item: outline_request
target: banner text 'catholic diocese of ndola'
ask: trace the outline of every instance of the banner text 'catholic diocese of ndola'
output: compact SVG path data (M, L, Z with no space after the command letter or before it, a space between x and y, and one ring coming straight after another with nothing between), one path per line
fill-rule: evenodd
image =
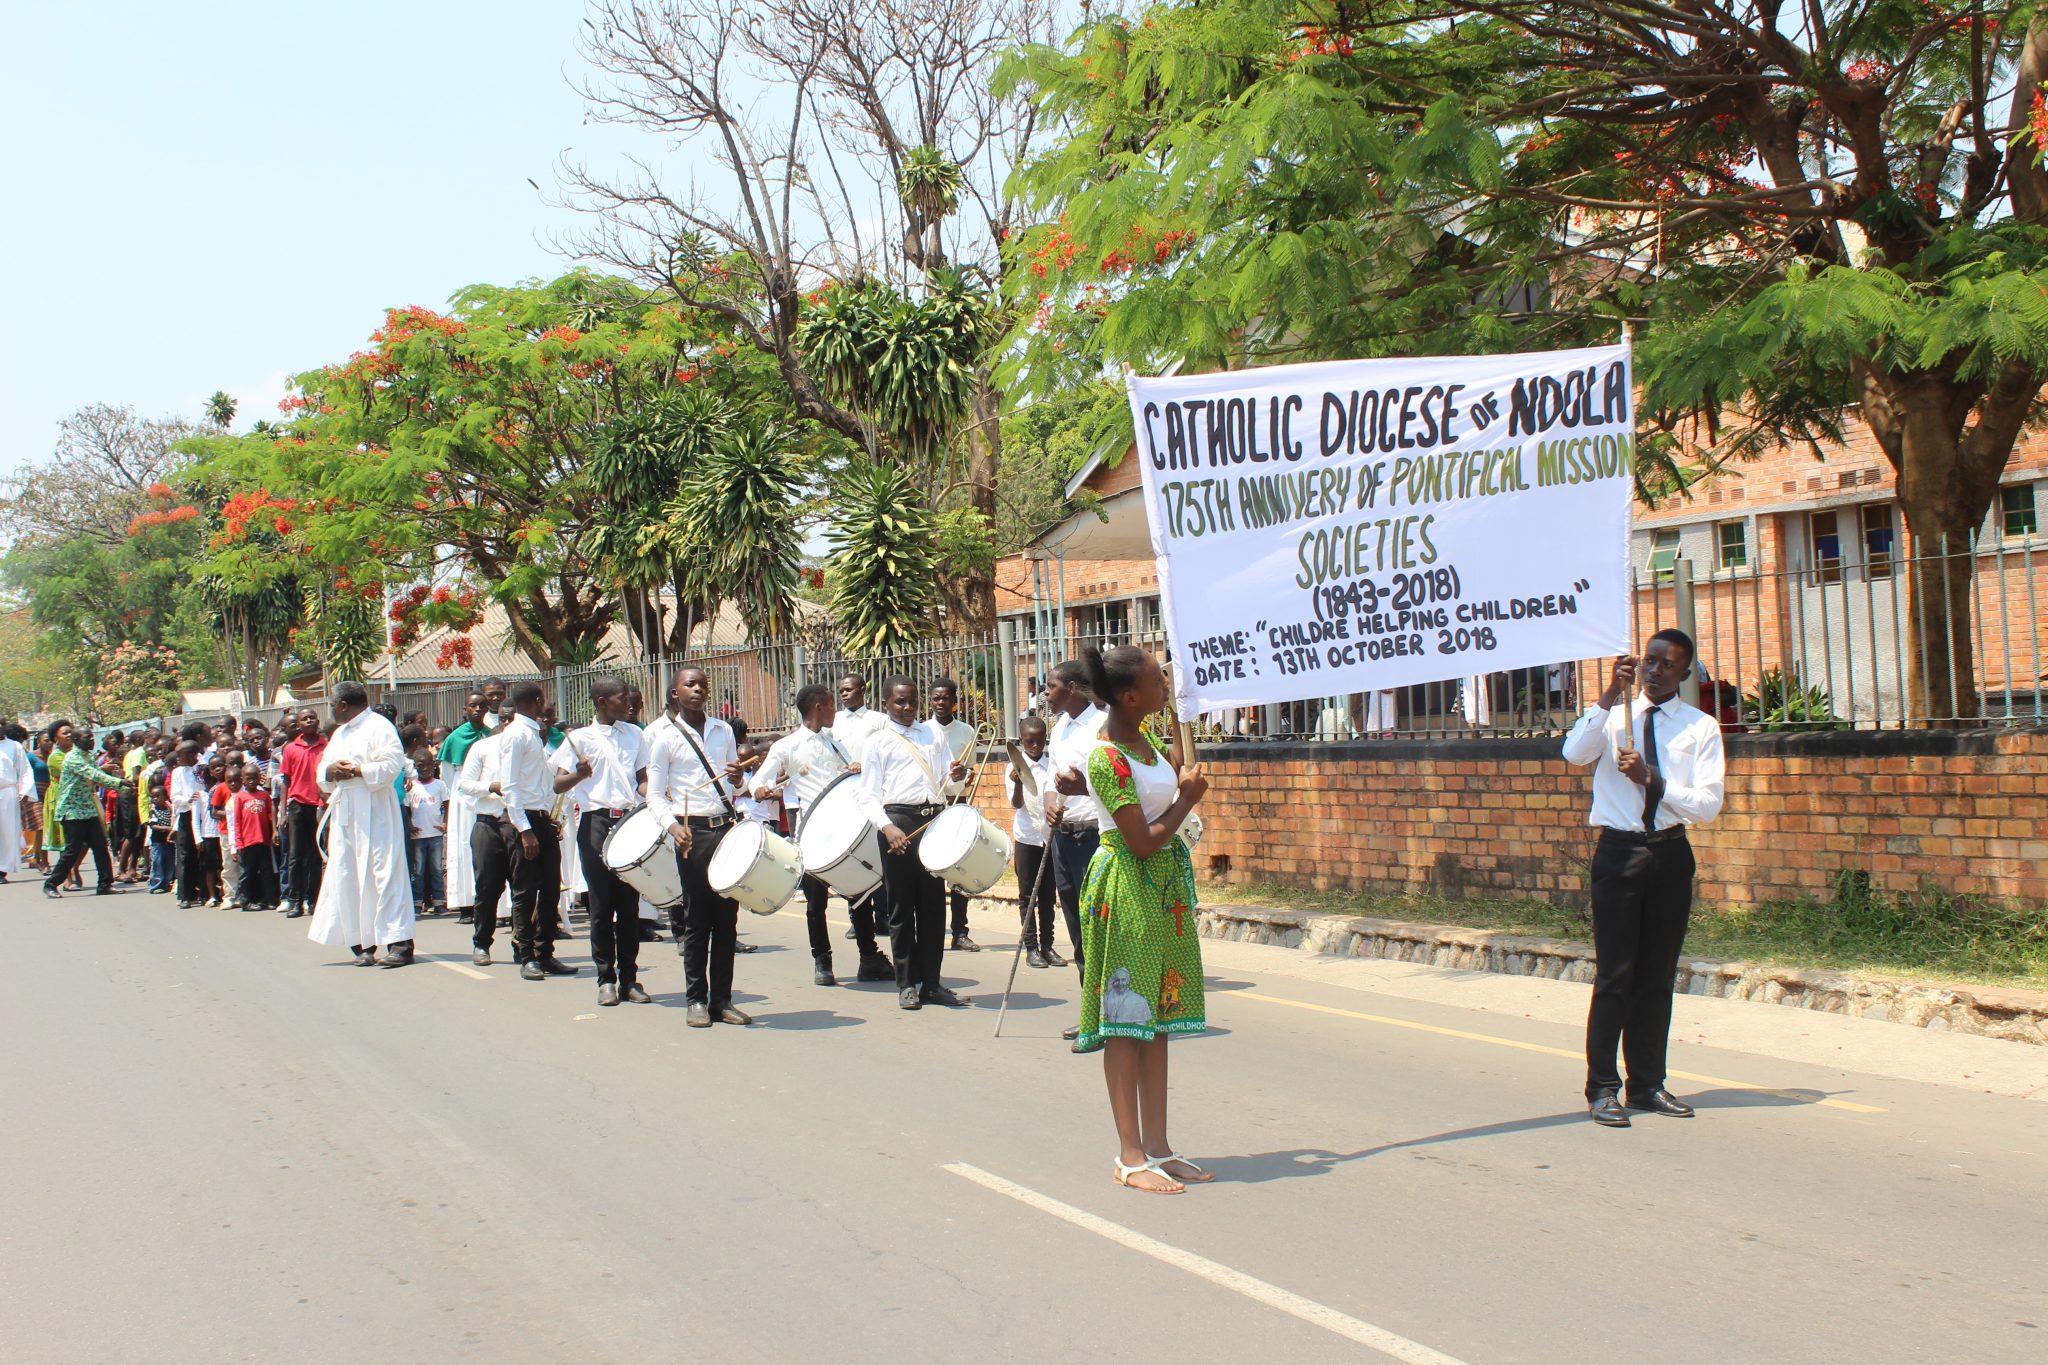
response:
M1180 714L1365 692L1624 652L1629 646L1629 540L1635 431L1629 350L1623 346L1513 355L1331 362L1128 381L1151 540L1157 559Z

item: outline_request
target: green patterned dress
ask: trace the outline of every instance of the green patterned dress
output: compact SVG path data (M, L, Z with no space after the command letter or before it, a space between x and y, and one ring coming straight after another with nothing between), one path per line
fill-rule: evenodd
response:
M1100 847L1088 867L1080 897L1085 970L1078 1043L1092 1049L1109 1037L1150 1041L1162 1035L1202 1032L1207 1026L1192 863L1185 842L1177 836L1148 859L1135 858L1111 822L1102 827ZM1106 817L1126 806L1139 805L1149 821L1158 821L1174 800L1178 783L1170 764L1157 751L1150 765L1107 739L1090 754L1086 781Z

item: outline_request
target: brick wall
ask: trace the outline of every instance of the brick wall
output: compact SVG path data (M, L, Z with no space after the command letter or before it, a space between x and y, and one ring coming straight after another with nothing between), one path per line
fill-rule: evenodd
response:
M1201 877L1400 894L1581 896L1593 838L1585 823L1590 775L1563 763L1555 740L1453 740L1219 747L1203 753L1213 779L1196 866ZM1832 874L1846 867L1868 871L1879 889L1905 892L1927 881L1949 891L2048 903L2048 730L1996 732L1909 732L1729 736L1728 800L1717 823L1695 834L1701 901L1733 906L1823 892ZM980 804L1007 829L1009 816L1001 772L992 764L979 789Z

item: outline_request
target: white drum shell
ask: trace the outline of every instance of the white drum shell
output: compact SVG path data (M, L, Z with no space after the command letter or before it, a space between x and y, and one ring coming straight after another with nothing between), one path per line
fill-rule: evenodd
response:
M797 847L757 820L744 820L726 831L706 868L707 880L714 893L727 896L753 913L771 916L783 908L795 893L803 872Z
M613 827L602 850L604 865L657 908L667 908L682 902L685 890L673 843L666 830L649 807L638 808Z
M966 895L980 895L995 885L1008 867L1011 852L1010 841L1000 828L970 805L954 805L940 812L922 833L918 843L918 855L925 868Z
M875 826L861 809L853 783L841 777L808 806L798 839L802 871L818 877L852 904L872 893L882 882L881 851Z

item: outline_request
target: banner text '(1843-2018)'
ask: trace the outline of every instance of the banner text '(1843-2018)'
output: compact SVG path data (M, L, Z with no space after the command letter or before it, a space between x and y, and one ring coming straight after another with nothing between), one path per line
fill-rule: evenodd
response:
M1524 354L1319 363L1128 381L1151 540L1158 563L1180 714L1365 692L1624 652L1628 646L1630 529L1635 437L1630 352L1622 346Z

